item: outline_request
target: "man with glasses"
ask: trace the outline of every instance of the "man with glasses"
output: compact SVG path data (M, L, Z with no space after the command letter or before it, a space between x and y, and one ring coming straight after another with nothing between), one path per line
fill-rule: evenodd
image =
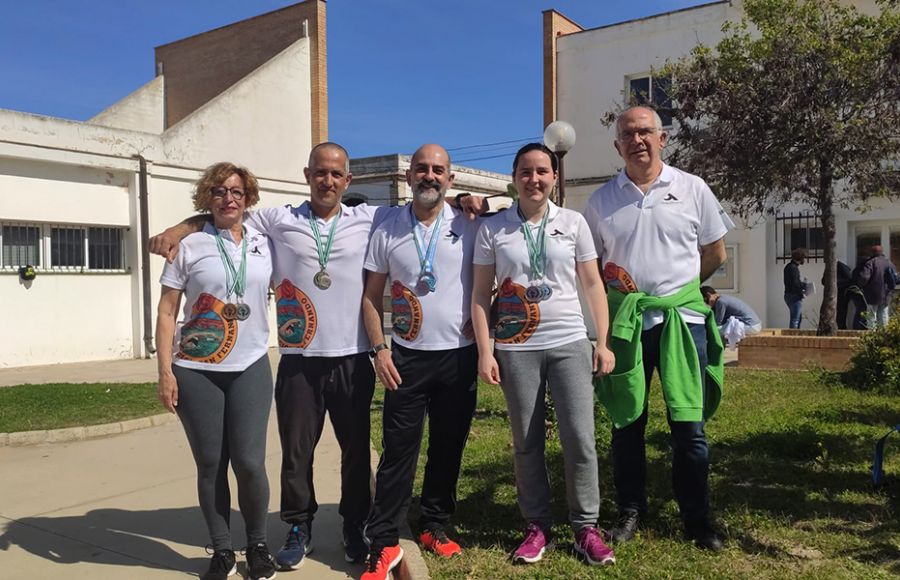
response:
M659 115L647 107L631 107L617 117L615 148L626 164L623 171L591 195L585 215L593 235L609 293L611 324L610 344L617 356L614 374L596 379L597 395L613 418L612 455L619 519L610 532L611 540L622 542L632 539L647 510L645 434L649 388L654 368L659 370L665 396L673 448L673 486L688 536L701 548L719 551L724 543L709 521L708 448L703 423L715 409L721 389L722 344L709 307L704 304L699 285L725 261L724 235L734 225L702 179L664 164L660 156L667 139Z

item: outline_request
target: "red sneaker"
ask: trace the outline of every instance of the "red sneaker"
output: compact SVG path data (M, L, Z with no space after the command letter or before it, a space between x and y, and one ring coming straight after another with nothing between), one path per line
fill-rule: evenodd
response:
M403 557L403 549L398 545L379 548L373 546L370 550L366 564L366 568L359 580L386 580L394 568L399 564Z
M450 558L461 554L461 548L457 543L449 539L444 530L439 528L424 531L419 537L419 541L422 546L439 556L446 558Z

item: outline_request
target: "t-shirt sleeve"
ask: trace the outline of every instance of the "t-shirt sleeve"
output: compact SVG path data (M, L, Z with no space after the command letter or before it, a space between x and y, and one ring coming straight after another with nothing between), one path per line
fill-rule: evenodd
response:
M186 269L188 249L183 241L179 244L179 250L175 259L172 263L166 262L163 269L160 279L160 284L172 288L180 290L184 290L187 284L188 275Z
M379 273L389 273L389 264L387 254L387 233L385 227L378 227L373 233L370 240L364 267L367 270Z
M600 223L600 219L599 215L594 207L593 203L589 202L585 210L584 215L585 221L590 231L593 242L595 252L598 257L602 257L604 247L599 225Z
M724 237L727 232L734 228L734 223L722 207L706 183L701 180L699 185L700 189L700 212L701 218L700 225L700 229L698 241L701 246L710 244Z
M495 265L494 241L492 233L487 222L483 221L477 231L475 242L473 257L473 263L477 265Z
M597 253L595 249L593 237L592 236L585 217L576 213L577 218L576 225L575 252L575 258L577 262L588 262L597 259Z
M260 232L265 234L270 237L284 209L280 207L273 207L269 208L262 208L248 212L245 216L245 223Z

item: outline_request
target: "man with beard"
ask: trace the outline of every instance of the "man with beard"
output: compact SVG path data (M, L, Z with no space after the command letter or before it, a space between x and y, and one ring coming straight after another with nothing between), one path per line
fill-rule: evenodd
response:
M421 498L420 543L441 557L451 557L461 552L459 545L447 537L446 528L455 509L457 483L462 456L476 402L477 356L470 322L471 272L474 238L479 223L445 203L444 196L453 183L450 158L445 149L431 143L416 150L406 177L414 195L413 202L386 219L373 232L365 265L367 275L363 306L364 323L371 341L375 371L386 389L383 414L383 452L377 469L375 498L364 532L370 544L369 560L362 580L384 580L404 556L399 544L399 527L407 514L426 414L429 418L429 443ZM383 332L382 306L386 280L390 279L392 318L392 348L387 346Z
M318 506L313 485L313 458L327 411L341 449L341 497L339 512L343 519L343 540L347 562L361 562L368 552L361 530L371 505L370 480L370 408L375 378L368 356L369 344L359 308L363 293L365 252L373 225L392 212L401 212L401 208L343 205L340 199L352 180L347 151L337 143L325 142L313 147L304 174L311 190L310 200L300 205L261 209L248 215L247 222L268 235L272 243L279 347L282 354L275 383L275 400L282 450L281 487L281 519L290 525L284 544L275 557L281 569L298 569L312 548L312 523ZM151 251L174 259L180 239L207 221L204 216L195 216L151 239Z

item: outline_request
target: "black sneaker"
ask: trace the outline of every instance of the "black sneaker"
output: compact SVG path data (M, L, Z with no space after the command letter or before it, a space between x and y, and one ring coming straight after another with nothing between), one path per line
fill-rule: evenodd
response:
M201 580L223 580L236 573L237 569L236 564L236 559L234 551L226 549L220 550L213 550L211 546L206 547L207 553L212 555L209 567L205 573L201 576Z
M361 527L359 525L345 522L343 526L343 542L345 553L345 560L349 563L359 563L364 562L368 554L369 548L364 538Z
M715 552L721 551L724 547L724 542L721 536L712 526L708 519L704 518L699 520L685 522L685 528L687 537L699 548Z
M247 557L248 578L251 580L262 580L274 578L276 574L275 562L265 543L258 543L245 549L246 559Z
M614 542L621 543L627 542L633 539L640 525L640 517L639 512L631 510L622 510L619 514L616 524L607 532L608 538Z

